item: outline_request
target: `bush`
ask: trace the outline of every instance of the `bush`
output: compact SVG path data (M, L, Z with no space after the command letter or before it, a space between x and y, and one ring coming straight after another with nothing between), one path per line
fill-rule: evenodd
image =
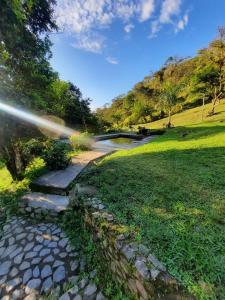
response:
M28 141L24 142L21 141L20 143L22 151L21 150L22 154L23 161L24 161L26 166L36 157L41 156L43 152L44 148L44 144L43 140L33 138Z
M79 149L80 150L89 150L91 149L92 141L90 135L87 133L83 133L79 135L74 135L70 137L70 141L73 148L75 150Z
M48 141L45 143L45 147L41 156L43 156L42 157L46 163L47 168L51 170L57 170L66 168L69 164L71 159L69 158L68 153L71 149L70 145L60 141Z

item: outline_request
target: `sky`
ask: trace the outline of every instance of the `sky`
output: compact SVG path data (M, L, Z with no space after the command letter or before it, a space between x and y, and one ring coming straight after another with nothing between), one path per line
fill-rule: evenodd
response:
M53 67L59 74L61 79L72 82L80 88L84 96L92 99L91 108L95 109L111 102L113 98L126 93L138 82L153 71L155 71L161 67L168 57L173 56L183 57L194 56L198 50L207 46L210 41L216 37L218 26L225 25L225 0L57 0L55 11L55 18L59 28L58 32L50 35L53 45L52 49L53 55L51 62Z

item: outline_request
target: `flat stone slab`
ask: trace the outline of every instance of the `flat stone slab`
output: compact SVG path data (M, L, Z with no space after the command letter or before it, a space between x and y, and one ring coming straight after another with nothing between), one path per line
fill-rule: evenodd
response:
M88 164L92 161L105 155L111 151L107 151L101 150L103 151L88 151L80 154L72 159L72 164L65 169L64 170L52 171L45 174L33 181L30 188L34 191L44 192L54 194L66 195L69 189L70 185Z
M24 195L21 199L26 203L28 207L36 208L40 208L53 211L58 212L66 210L69 204L69 197L67 196L58 195L50 194L45 194L37 192L32 192L34 193L29 193Z

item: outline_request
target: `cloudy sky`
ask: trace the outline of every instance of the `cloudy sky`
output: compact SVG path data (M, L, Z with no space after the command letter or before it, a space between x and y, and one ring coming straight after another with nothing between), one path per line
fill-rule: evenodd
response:
M62 79L71 81L82 89L83 94L93 99L92 105L93 109L111 101L114 97L127 92L137 82L152 71L159 68L169 56L178 56L182 57L193 56L197 50L207 45L209 41L216 36L216 30L219 25L225 25L225 0L57 0L55 16L59 29L58 33L50 35L54 45L52 62L53 66L59 73Z

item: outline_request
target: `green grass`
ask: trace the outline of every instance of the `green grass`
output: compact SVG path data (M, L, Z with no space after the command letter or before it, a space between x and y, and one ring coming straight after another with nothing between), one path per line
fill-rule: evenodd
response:
M199 112L201 108L191 110L174 117L178 122L185 115L187 125L178 127L170 130L164 135L157 138L150 143L131 150L119 151L105 158L95 166L90 168L81 180L85 180L99 188L99 193L103 201L108 204L109 210L113 212L119 222L127 225L129 230L136 232L136 239L149 247L152 251L167 267L170 273L180 280L197 299L225 299L225 148L225 105L223 104L216 109L222 111L207 122L192 125L196 120L191 112ZM150 128L160 127L159 122Z

